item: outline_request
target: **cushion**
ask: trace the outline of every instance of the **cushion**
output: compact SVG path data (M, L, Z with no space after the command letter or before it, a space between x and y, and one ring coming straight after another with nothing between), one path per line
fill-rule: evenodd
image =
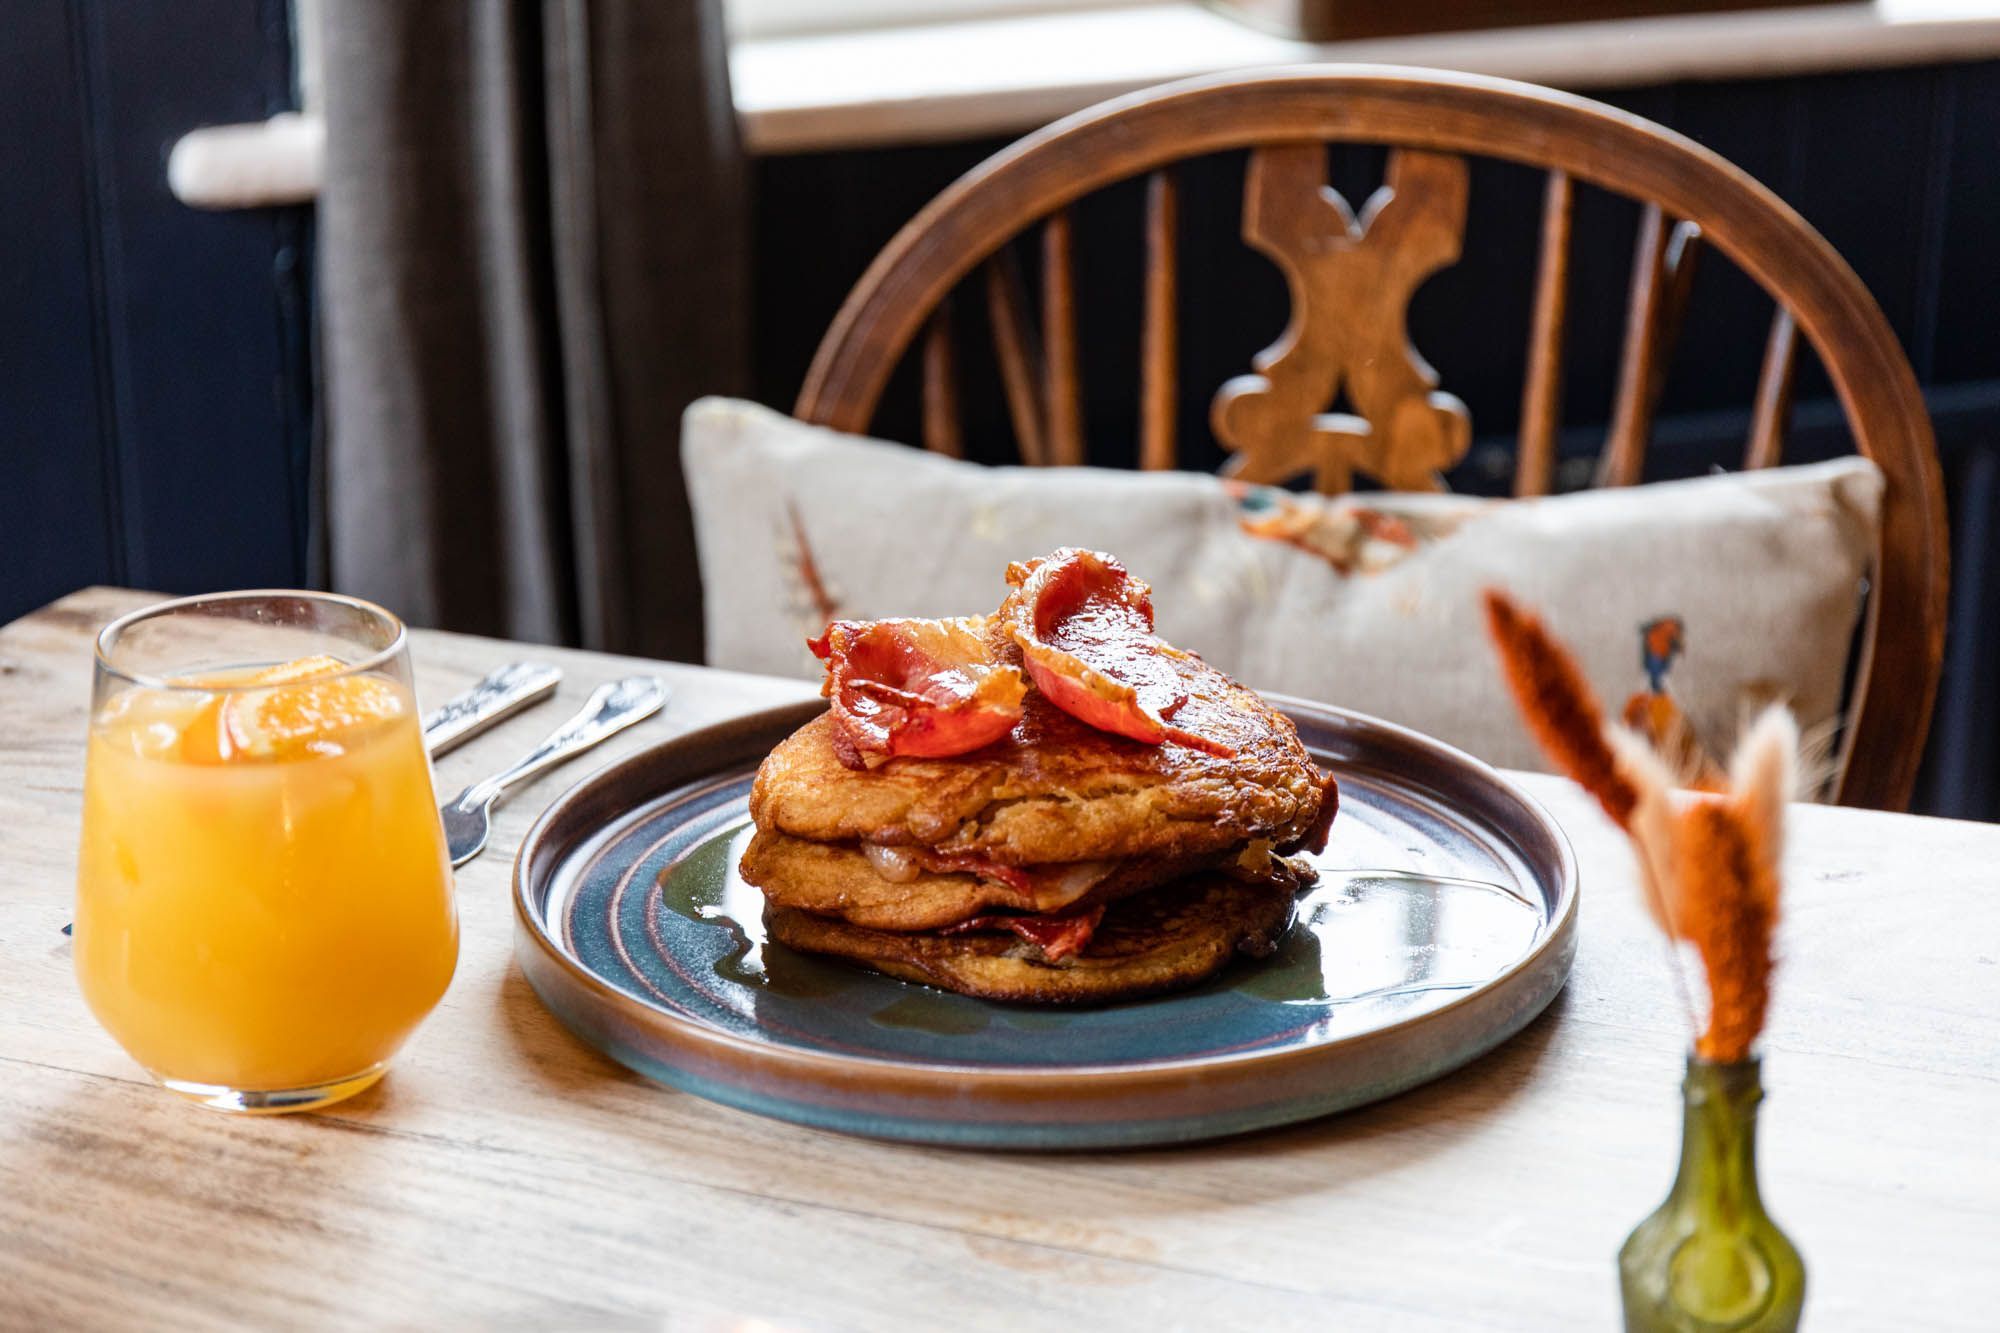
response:
M1645 628L1678 617L1680 658L1670 688L1698 736L1722 753L1752 705L1786 698L1809 733L1835 727L1865 578L1877 550L1882 475L1864 458L1526 500L1430 495L1302 496L1198 474L980 466L814 427L750 403L706 398L688 409L682 439L702 573L711 665L812 678L822 670L803 643L831 618L962 615L998 606L1006 563L1069 544L1111 551L1154 587L1159 631L1257 688L1323 701L1409 725L1505 767L1542 767L1541 757L1513 715L1484 635L1478 591L1499 584L1539 609L1571 645L1610 706L1649 685Z

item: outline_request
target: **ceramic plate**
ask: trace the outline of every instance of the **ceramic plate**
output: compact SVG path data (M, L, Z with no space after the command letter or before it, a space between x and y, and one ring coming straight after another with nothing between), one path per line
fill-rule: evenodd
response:
M1273 958L1238 961L1198 990L1093 1009L1005 1007L882 977L850 964L804 956L763 939L760 895L735 873L750 827L745 805L753 769L774 744L821 709L817 703L772 710L673 739L588 778L560 798L535 824L514 867L518 960L543 1002L579 1036L645 1076L735 1107L812 1126L884 1138L978 1147L1065 1149L1194 1141L1314 1117L1392 1095L1463 1065L1516 1033L1560 991L1574 952L1578 882L1567 841L1539 806L1485 764L1398 726L1323 706L1278 699L1320 762L1339 776L1342 802L1317 889L1300 900L1298 922Z

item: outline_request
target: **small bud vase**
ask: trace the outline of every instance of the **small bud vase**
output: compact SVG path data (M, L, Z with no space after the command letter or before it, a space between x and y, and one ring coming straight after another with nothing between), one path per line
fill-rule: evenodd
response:
M1805 1269L1798 1251L1765 1211L1758 1187L1755 1146L1757 1111L1762 1095L1760 1064L1756 1058L1723 1065L1689 1055L1685 1080L1683 1143L1678 1175L1665 1202L1633 1231L1619 1252L1619 1270L1627 1333L1779 1333L1798 1328L1805 1295Z

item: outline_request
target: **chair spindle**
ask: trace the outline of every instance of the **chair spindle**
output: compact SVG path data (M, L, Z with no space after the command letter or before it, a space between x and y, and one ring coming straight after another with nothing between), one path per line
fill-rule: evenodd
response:
M1773 317L1757 388L1744 464L1746 470L1768 468L1780 462L1790 417L1797 356L1797 327L1789 311L1781 306Z
M1672 352L1684 322L1698 260L1703 248L1703 237L1699 224L1683 220L1673 225L1663 258L1663 275L1661 303L1654 322L1654 349L1647 389L1649 422L1656 411L1663 391Z
M1177 337L1177 186L1171 171L1155 171L1148 180L1146 220L1146 268L1142 333L1139 467L1145 470L1171 470L1176 465Z
M1048 462L1034 371L1036 357L1029 340L1019 273L1010 251L1002 250L985 265L987 305L997 360L1013 426L1023 463L1042 467Z
M964 458L950 302L941 302L926 328L922 360L922 425L925 447L931 452L952 458Z
M1049 462L1059 466L1080 466L1084 459L1075 323L1072 226L1067 211L1053 213L1043 225L1043 320L1044 384Z
M1561 417L1562 359L1567 311L1569 254L1574 191L1572 179L1566 172L1549 172L1545 191L1539 259L1522 404L1514 493L1522 497L1548 494L1551 485L1556 437Z
M1668 235L1663 214L1657 203L1647 203L1643 209L1636 244L1619 378L1608 440L1599 463L1596 480L1597 486L1628 486L1640 480L1651 423L1650 390L1654 379L1653 362L1661 350L1654 332L1660 313Z

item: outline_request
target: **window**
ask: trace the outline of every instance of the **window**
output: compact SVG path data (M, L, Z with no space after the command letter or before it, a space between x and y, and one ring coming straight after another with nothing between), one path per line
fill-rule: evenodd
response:
M995 17L1016 14L1129 6L1157 0L724 0L733 34L750 38L884 26Z

